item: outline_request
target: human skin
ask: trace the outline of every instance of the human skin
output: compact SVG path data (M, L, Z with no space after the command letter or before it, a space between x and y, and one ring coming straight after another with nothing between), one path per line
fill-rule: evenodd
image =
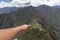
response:
M0 31L0 40L13 40L19 32L24 31L25 31L32 25L28 25L24 24L25 25L18 26L14 28L2 29Z

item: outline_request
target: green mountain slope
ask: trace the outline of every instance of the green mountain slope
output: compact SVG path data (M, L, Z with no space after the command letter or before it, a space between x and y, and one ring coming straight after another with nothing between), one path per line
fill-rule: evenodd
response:
M41 16L38 11L35 10L35 8L30 6L31 7L27 7L20 9L17 11L7 14L2 14L0 15L1 21L0 19L0 24L1 28L0 26L1 30L3 28L9 28L18 26L24 24L31 24L32 26L26 33L22 34L20 34L17 36L18 40L55 40L55 36L56 36L54 29L53 31L53 26L49 25L48 24ZM44 10L43 12L45 12ZM51 27L52 27L52 28L51 29Z
M50 25L50 29L54 30L56 33L56 37L57 39L55 40L60 40L60 9L55 8L44 5L42 5L40 6L36 8L35 8L37 12L38 10L39 15L44 19L48 26L49 25ZM53 27L52 28L52 26L53 26Z
M16 38L18 38L18 40L55 40L54 38L53 34L54 36L55 34L56 33L51 32L53 35L51 35L48 30L47 30L40 24L39 23L40 21L43 21L39 18L34 17L34 18L30 20L33 22L30 23L32 26L26 33L22 34ZM39 21L39 22L38 22L38 21Z

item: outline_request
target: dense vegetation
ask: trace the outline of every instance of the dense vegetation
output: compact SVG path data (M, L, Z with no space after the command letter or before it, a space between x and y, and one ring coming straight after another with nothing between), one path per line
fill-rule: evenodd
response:
M33 26L26 33L23 34L20 34L17 36L18 40L55 40L55 36L56 36L55 31L54 31L55 29L54 28L53 25L51 25L49 24L50 23L48 18L53 18L50 16L49 15L46 15L49 14L49 11L48 10L50 10L48 6L42 6L38 8L35 8L30 6L30 7L26 7L18 10L18 11L15 11L16 12L8 13L9 14L5 13L5 14L2 14L0 15L0 19L2 19L0 20L0 25L1 27L0 27L2 29L2 28L11 28L11 27L16 27L16 26L22 25L22 24L31 24ZM48 20L46 20L46 17L49 17L47 18ZM44 14L44 13L47 13L47 14ZM52 11L51 12L52 13ZM39 10L38 10L39 9ZM48 10L47 10L48 9ZM47 12L48 11L48 12Z
M19 34L21 35L17 37L18 39L19 40L55 40L54 37L55 33L51 32L53 35L50 34L48 30L47 30L40 24L42 20L39 18L33 17L35 18L31 19L31 23L29 23L33 26L25 33L23 34Z

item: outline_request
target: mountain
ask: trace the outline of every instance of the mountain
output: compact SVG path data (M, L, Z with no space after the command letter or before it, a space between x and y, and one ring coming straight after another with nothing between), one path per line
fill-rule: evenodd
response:
M0 14L5 13L9 13L15 11L19 9L18 7L7 7L3 8L0 8Z
M53 8L60 9L60 5L57 5L52 7L55 7Z
M43 5L38 7L37 6L36 11L38 11L39 15L44 19L47 24L53 26L53 30L56 31L56 36L57 34L56 38L57 36L57 40L60 40L59 38L60 36L59 32L60 34L60 9L55 8L44 5Z
M36 34L37 37L37 34L40 32L40 28L42 29L43 28L43 31L41 31L42 34L41 35L42 36L43 33L44 33L48 31L48 33L41 40L44 40L46 36L47 36L46 40L54 40L56 39L59 40L60 34L59 33L60 33L59 29L60 30L60 26L59 25L60 25L60 10L56 9L52 7L46 6L46 5L42 5L38 7L32 7L32 6L29 6L29 7L20 8L17 11L14 11L10 13L6 13L6 14L0 14L0 18L1 20L0 20L0 28L11 28L12 27L18 26L26 23L26 24L33 24L33 26L38 27L39 30L39 32L37 32L37 34ZM34 38L35 38L34 36L31 35L32 38L33 38L32 40L35 40ZM27 34L28 33L28 35L30 35L28 31L24 37L25 37ZM39 38L38 39L36 38L36 40L38 40L39 39L40 40ZM36 30L36 29L33 29L33 30ZM44 31L44 30L47 30L47 31ZM33 34L31 30L31 33ZM18 40L20 37L18 37ZM37 20L36 22L35 20ZM39 28L39 27L41 27ZM34 32L35 33L35 31ZM57 33L55 34L55 33ZM51 38L49 39L49 38ZM35 25L36 25L36 26ZM44 31L44 32L43 32ZM40 35L40 34L39 34ZM48 34L48 35L47 35ZM40 37L40 36L39 36ZM25 39L25 38L24 39ZM48 39L47 39L48 38ZM27 40L27 39L26 39ZM29 39L28 39L29 40Z
M29 7L26 7L18 10L14 12L8 13L8 14L6 13L6 14L2 14L0 15L2 24L4 21L5 25L7 25L7 23L9 22L9 19L10 19L10 21L16 22L19 23L19 20L20 20L20 22L24 23L25 21L27 21L28 18L32 17L33 15L38 16L38 15L32 6ZM3 19L7 19L2 22ZM7 26L4 27L6 28ZM2 17L4 17L2 18ZM10 23L8 25L10 24ZM32 11L33 11L33 12ZM25 19L25 20L24 19ZM18 22L17 21L18 21ZM24 22L23 22L24 21ZM14 24L14 23L13 24ZM4 25L4 24L3 24Z
M25 8L23 7L3 7L5 8L0 8L0 14L4 13L8 13L19 10L19 8L22 9L20 8ZM60 6L53 6L53 8L60 9ZM26 5L30 4L28 3L24 4ZM47 8L47 5L43 6L45 7L46 6Z

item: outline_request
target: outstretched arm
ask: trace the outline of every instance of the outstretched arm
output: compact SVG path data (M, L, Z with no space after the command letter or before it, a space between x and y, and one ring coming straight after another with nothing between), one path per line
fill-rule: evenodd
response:
M32 25L28 25L24 24L25 25L18 26L14 28L5 29L1 29L0 32L0 40L13 40L19 32L24 31L25 31Z

